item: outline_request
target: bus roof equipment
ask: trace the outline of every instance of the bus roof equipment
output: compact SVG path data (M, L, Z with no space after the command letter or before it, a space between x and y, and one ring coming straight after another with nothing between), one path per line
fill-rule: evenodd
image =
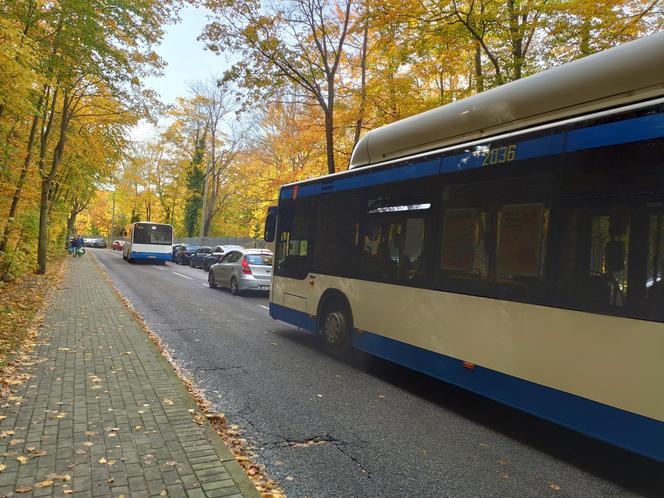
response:
M350 168L363 167L402 157L567 118L573 117L608 108L625 105L664 95L664 31L534 75L399 121L370 131L362 137L353 151Z

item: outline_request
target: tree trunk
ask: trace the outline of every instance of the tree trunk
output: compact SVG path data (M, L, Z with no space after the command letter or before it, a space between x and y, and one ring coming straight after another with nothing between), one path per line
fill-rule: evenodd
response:
M333 120L332 109L328 109L325 115L325 125L326 147L327 160L328 170L328 174L335 174L334 146L333 125Z
M67 231L66 229L67 236L73 236L75 232L75 227L77 215L78 213L76 209L75 208L71 211L70 215L67 220Z
M38 267L37 274L46 274L47 251L48 233L48 198L51 184L51 180L47 178L43 178L41 186L40 207L39 229L38 246Z
M27 146L26 153L18 182L15 189L6 223L4 227L2 236L0 239L0 252L5 252L7 241L11 231L11 225L16 213L18 205L25 182L31 161L34 143L39 120L39 116L35 114L31 128ZM41 100L37 107L41 107Z
M204 188L202 202L201 217L201 221L199 229L199 238L207 237L208 228L207 225L207 215L209 207L209 185L210 175L213 161L209 160L206 166L206 171L204 177Z
M44 151L41 152L40 163L40 170L42 174L42 178L40 202L40 214L38 244L38 274L46 274L47 257L49 206L50 190L63 156L66 143L66 137L69 124L70 114L70 108L71 100L65 92L63 99L60 127L60 135L54 151L49 173L45 173L45 168L43 163L44 157ZM57 98L57 88L54 94L54 102ZM47 142L47 139L41 142Z
M334 113L335 97L334 74L332 73L328 75L327 82L328 95L327 96L327 104L325 110L325 127L328 174L335 174L334 142Z
M481 54L481 45L477 42L475 43L474 64L475 71L476 89L477 93L480 93L484 91L484 76L482 67Z
M365 20L363 31L363 40L361 56L361 85L360 100L358 112L358 118L356 122L353 146L353 151L360 138L364 118L366 102L366 66L367 58L368 36L368 21Z
M512 65L512 79L517 80L522 78L523 58L523 39L522 30L519 21L519 14L515 0L508 0L507 4L509 16L509 27L511 43Z

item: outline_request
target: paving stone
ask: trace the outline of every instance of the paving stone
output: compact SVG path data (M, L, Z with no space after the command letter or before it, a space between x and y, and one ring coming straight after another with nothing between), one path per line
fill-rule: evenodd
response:
M0 422L0 430L15 430L13 438L25 441L12 447L7 440L0 440L0 454L8 454L1 462L8 466L0 476L0 496L12 496L19 485L32 486L52 473L72 475L68 483L56 482L54 486L39 488L21 496L65 496L64 489L72 489L75 496L121 496L140 498L159 494L166 489L171 497L206 497L223 493L255 497L260 496L243 475L240 482L233 481L222 460L221 443L211 431L196 424L187 410L193 403L180 381L102 276L90 256L71 261L63 283L46 312L32 366L25 366L25 373L32 375L28 382L13 389L14 395L23 397L21 402L0 408L0 414L8 418ZM15 456L28 455L27 447L45 450L47 454L29 460L26 464L19 464ZM164 398L173 401L173 405L163 403Z

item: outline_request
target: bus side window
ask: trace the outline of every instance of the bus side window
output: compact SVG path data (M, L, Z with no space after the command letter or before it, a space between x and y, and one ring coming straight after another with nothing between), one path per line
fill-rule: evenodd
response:
M399 248L402 229L400 220L396 219L389 220L390 217L382 217L371 220L366 226L363 236L361 264L362 273L366 275L389 280L396 278L399 261Z
M659 321L664 321L664 213L649 214L648 225L648 252L647 273L645 285L646 289L645 300L645 311L646 317Z
M630 232L630 212L627 206L590 204L567 210L563 218L563 227L559 262L558 279L560 296L566 304L575 308L599 311L609 311L613 308L624 306L626 302L627 282L629 267L628 261Z
M279 225L279 231L277 243L277 270L280 275L293 278L303 279L311 271L310 267L312 244L311 218L309 214L298 208L297 212L285 212L280 216Z
M365 275L383 280L415 281L425 275L425 218L414 214L409 216L391 214L371 217L363 230L361 242L361 270Z

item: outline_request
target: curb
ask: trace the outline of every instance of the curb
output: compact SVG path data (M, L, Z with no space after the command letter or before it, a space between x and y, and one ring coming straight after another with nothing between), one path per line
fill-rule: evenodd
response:
M183 397L187 408L198 411L199 407L191 393L185 386L182 378L171 362L158 347L156 343L159 338L148 326L137 311L131 306L129 301L115 285L110 277L97 258L92 256L96 269L111 287L116 297L122 306L128 309L139 328L143 330L149 340L150 347L156 354L161 365L168 374L174 378L177 389ZM261 496L241 466L225 443L206 418L203 424L209 440L215 449L220 460L242 493L246 497L257 498Z

